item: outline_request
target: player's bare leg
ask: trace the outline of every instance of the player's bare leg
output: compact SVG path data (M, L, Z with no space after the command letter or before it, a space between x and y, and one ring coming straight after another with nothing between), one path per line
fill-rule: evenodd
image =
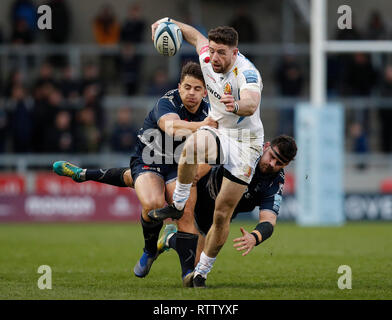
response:
M141 223L143 230L144 239L145 243L144 252L141 258L135 266L134 271L135 275L139 277L145 277L148 273L154 260L155 260L158 254L157 245L160 230L161 230L163 223L162 221L152 221L147 214L149 211L163 206L165 202L165 187L164 180L156 174L148 172L141 175L135 180L135 190L139 200L142 205L142 210Z
M197 167L198 163L215 162L217 157L217 144L215 138L212 133L206 130L199 130L187 139L180 158L178 169L178 176L175 189L173 195L173 205L157 210L153 210L149 212L149 217L154 220L161 221L165 220L167 218L173 218L178 219L182 216L184 208L189 197L191 188L197 172Z
M196 202L197 196L197 192L196 187L192 187L190 192L190 196L185 206L183 216L178 220L176 220L178 231L186 232L196 234L198 234L198 230L196 228L194 224L194 209ZM174 201L172 200L175 187L175 182L166 185L166 195L167 203L170 204Z
M186 275L193 271L195 264L195 259L199 234L194 224L194 208L196 201L196 187L191 188L191 195L184 209L184 213L182 217L176 221L178 227L178 231L166 237L166 241L165 246L175 249L179 257L182 273L182 279L186 278ZM175 182L166 185L166 192L168 203L172 203L172 198L175 186Z
M247 187L248 186L236 183L224 177L222 183L221 189L217 197L215 206L213 223L206 237L206 241L204 249L205 254L210 257L216 257L226 241L229 233L230 220L235 208L240 200Z
M193 270L197 263L195 260L199 258L202 247L199 249L197 240L201 238L194 222L194 209L196 204L197 196L196 182L210 170L210 166L205 164L201 164L197 166L197 174L194 183L194 187L191 188L190 196L185 206L183 215L180 219L176 221L178 228L178 232L176 232L175 226L170 224L166 225L165 229L158 242L158 250L162 252L171 248L175 249L179 257L182 271L183 285L187 287L193 286ZM166 185L166 199L169 205L172 203L172 198L175 186L175 182Z
M142 174L136 179L135 186L135 190L139 200L142 206L142 216L145 221L149 222L152 220L147 216L148 211L161 206L165 204L165 184L163 179L159 176L153 173L148 172L143 174Z
M189 184L194 182L195 177L198 172L198 164L204 164L209 163L216 160L217 154L217 144L215 139L212 133L206 130L200 130L195 133L187 139L186 143L183 150L179 161L177 185L180 184Z
M221 189L216 200L214 214L213 223L206 237L205 242L204 249L200 256L200 260L195 269L194 278L193 282L195 287L205 287L205 279L207 278L207 274L210 272L218 254L226 241L229 233L230 221L231 217L236 206L237 205L246 189L246 185L236 183L224 177L222 183Z

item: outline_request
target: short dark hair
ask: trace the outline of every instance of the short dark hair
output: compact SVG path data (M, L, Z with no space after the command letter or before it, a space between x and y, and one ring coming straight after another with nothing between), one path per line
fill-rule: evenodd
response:
M271 147L272 147L276 146L279 150L278 151L279 153L286 162L287 163L291 161L295 158L297 151L297 146L295 141L293 137L286 135L279 135L273 139L271 143Z
M204 87L205 85L203 74L200 66L198 63L190 61L183 65L181 72L180 82L182 82L184 80L185 76L191 76L203 82Z
M219 44L222 44L227 45L231 47L237 47L238 45L238 33L234 28L227 26L221 26L210 30L208 33L208 40L213 41Z

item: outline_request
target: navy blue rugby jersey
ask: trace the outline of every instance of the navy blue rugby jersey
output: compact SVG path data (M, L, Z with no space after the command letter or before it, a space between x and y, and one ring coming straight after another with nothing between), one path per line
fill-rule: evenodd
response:
M272 211L278 216L282 198L283 187L285 180L284 170L282 169L277 173L270 175L262 174L257 166L255 172L255 173L251 181L237 206L234 211L232 219L234 219L238 213L252 211L255 207L259 206L261 210L268 210ZM213 201L214 203L222 183L224 171L223 165L218 167L213 167L208 174L199 181L197 185L198 197L202 202L209 203L210 207ZM212 205L212 213L214 209Z
M182 121L197 122L203 121L207 117L209 109L209 104L207 99L203 99L198 110L194 114L188 111L181 100L178 89L174 89L169 91L163 96L158 101L154 107L147 116L144 121L143 127L139 129L138 136L138 142L135 153L140 156L141 156L143 152L149 152L150 157L154 159L163 159L163 163L173 164L173 153L176 152L176 157L179 150L175 151L179 145L185 141L185 138L174 138L168 135L158 127L158 122L162 116L173 113L178 115ZM155 160L153 163L157 163Z

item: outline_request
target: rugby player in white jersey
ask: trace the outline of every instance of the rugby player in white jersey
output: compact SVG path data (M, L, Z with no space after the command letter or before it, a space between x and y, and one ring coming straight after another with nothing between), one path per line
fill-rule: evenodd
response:
M169 18L164 18L159 20L152 25L152 39L156 29L161 22L170 21L178 25L185 39L196 48L207 87L211 108L208 115L218 122L218 129L207 127L202 127L187 139L179 162L178 173L178 178L173 196L173 204L167 207L149 211L148 216L153 219L162 221L167 218L179 219L183 213L183 209L190 193L191 186L196 174L197 164L204 163L215 164L223 163L225 170L223 182L215 203L213 224L207 235L204 249L194 273L193 283L195 287L205 287L205 281L220 250L226 241L229 233L230 219L234 210L252 178L263 148L264 132L259 109L261 99L262 83L260 74L253 64L238 51L238 33L231 27L218 27L209 31L207 39L193 27Z

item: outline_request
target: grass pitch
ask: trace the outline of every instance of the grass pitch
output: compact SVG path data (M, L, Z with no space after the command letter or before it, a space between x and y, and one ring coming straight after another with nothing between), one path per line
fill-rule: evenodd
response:
M392 223L352 223L342 227L299 227L293 224L283 223L278 224L272 237L255 249L246 257L242 257L232 246L232 239L240 235L240 225L250 230L256 224L240 221L232 224L229 238L221 252L208 278L206 290L182 288L179 260L175 251L171 250L162 254L154 264L148 276L143 279L136 278L131 270L142 253L143 242L141 226L137 224L0 224L0 299L164 299L176 300L207 299L220 300L303 299L392 299ZM36 284L41 275L37 272L39 265L49 265L52 270L52 290L40 290ZM349 265L352 271L352 289L340 290L337 285L340 276L337 272L340 265Z

